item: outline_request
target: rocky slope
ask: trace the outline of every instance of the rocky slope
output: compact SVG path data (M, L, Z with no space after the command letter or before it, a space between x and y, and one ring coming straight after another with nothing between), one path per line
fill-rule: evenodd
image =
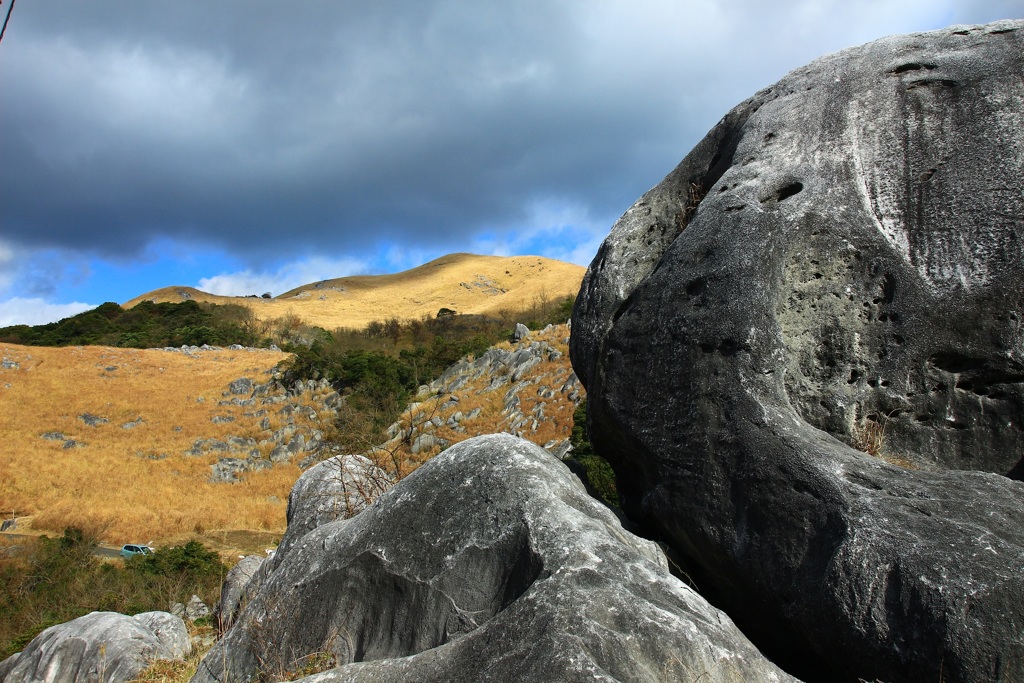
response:
M0 392L9 398L11 408L0 417L0 432L8 437L0 446L0 460L12 474L8 484L0 483L0 498L19 518L23 529L32 514L37 529L58 532L69 523L107 526L114 544L175 536L200 526L205 529L235 528L232 523L248 528L284 531L284 499L300 471L339 453L329 440L342 399L326 381L287 382L274 365L287 356L276 351L208 346L142 350L89 347L59 349L8 345L0 349ZM519 342L500 344L478 358L457 363L438 381L420 391L416 401L390 429L391 438L384 444L366 443L365 449L404 474L447 446L480 433L511 432L564 453L572 426L572 413L583 392L567 362L568 327L561 325L537 332L524 331ZM40 462L17 444L34 443L57 468L40 468ZM258 506L251 521L231 511ZM203 501L183 500L185 494L201 496ZM222 512L210 511L214 502L224 505ZM159 500L152 491L173 493ZM76 485L85 489L69 501ZM87 476L74 469L89 464Z
M404 474L453 444L480 434L505 433L523 437L561 456L568 454L573 412L585 394L568 362L569 325L552 325L538 332L523 331L518 341L496 345L477 358L465 358L447 369L438 379L420 388L415 400L388 430L389 439L382 444L368 445L365 454ZM319 461L342 454L325 438L343 400L326 380L284 383L284 373L275 370L264 382L241 376L227 387L219 404L246 407L245 416L260 419L258 436L229 436L221 439L199 438L186 454L196 455L213 452L223 455L212 467L211 481L238 482L245 472L269 468L275 463L292 460L304 470Z
M496 345L476 359L464 359L450 367L436 380L420 389L416 402L407 407L400 420L388 428L390 439L375 450L395 454L404 462L420 462L450 445L480 434L506 433L522 437L544 447L561 456L569 452L568 440L573 424L573 411L585 395L568 361L569 325L552 325L538 332L521 331L519 341Z

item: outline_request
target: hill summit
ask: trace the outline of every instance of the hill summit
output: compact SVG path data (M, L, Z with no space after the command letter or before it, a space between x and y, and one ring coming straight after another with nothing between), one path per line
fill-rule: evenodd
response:
M273 298L220 296L189 287L174 286L157 289L126 302L123 307L130 308L144 301L177 303L186 300L222 304L232 303L246 305L261 320L295 315L307 323L329 329L341 327L358 328L381 318L415 319L447 309L464 314L496 314L503 310L518 310L523 304L572 296L578 292L585 269L577 265L537 256L486 256L458 253L441 257L416 268L393 274L352 276L319 281L298 287Z

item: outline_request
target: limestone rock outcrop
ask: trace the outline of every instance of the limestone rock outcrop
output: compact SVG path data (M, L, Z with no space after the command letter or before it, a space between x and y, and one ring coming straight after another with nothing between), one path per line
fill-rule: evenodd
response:
M240 559L238 563L228 571L221 588L220 599L214 613L215 620L219 630L224 631L230 627L243 603L248 586L266 559L258 555L251 555Z
M370 505L394 484L392 477L366 457L359 455L338 455L321 462L304 472L296 482L289 496L287 516L288 527L275 553L275 562L280 560L292 545L314 529L327 523L350 518Z
M533 332L509 348L495 346L474 358L464 358L450 366L435 380L428 385L421 386L415 400L388 429L389 440L379 446L379 450L393 454L406 450L413 456L431 453L472 436L502 432L525 438L542 445L551 452L565 455L570 448L568 440L572 425L572 414L585 395L566 358L569 336L569 326L559 324ZM499 403L491 397L501 396Z
M0 663L0 683L55 683L81 681L97 681L103 683L114 683L132 680L155 659L182 660L191 650L188 632L182 619L165 612L146 612L133 617L111 612L94 612L68 622L48 628L33 639L24 650Z
M490 435L464 441L431 460L353 518L318 525L284 550L225 636L203 660L193 682L268 679L282 672L307 671L326 654L327 671L306 677L307 681L652 681L675 680L781 682L793 680L761 656L727 618L669 573L665 556L655 544L627 533L608 510L593 500L563 464L538 446L508 435Z
M1024 438L1024 72L1024 22L1008 21L884 39L816 60L732 109L661 184L649 191L617 222L590 267L574 310L571 358L588 392L592 444L614 465L628 514L681 553L697 586L727 611L775 661L809 681L1024 681Z

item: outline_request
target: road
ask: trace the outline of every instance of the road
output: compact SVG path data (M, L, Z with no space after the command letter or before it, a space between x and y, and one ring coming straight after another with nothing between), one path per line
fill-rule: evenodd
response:
M94 549L93 555L102 558L116 558L120 557L120 547L112 547L100 545ZM34 539L38 538L38 535L11 533L12 532L0 532L0 539L23 539L27 542ZM16 553L25 546L17 542L15 542L8 546L7 554L12 555ZM4 555L4 549L0 547L0 556Z

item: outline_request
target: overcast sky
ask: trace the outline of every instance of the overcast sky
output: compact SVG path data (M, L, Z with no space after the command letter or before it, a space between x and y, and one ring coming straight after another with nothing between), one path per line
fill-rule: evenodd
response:
M485 0L265 1L24 0L15 6L0 47L0 325L44 322L169 285L189 285L220 294L280 293L299 284L350 274L396 272L453 251L504 255L537 254L587 265L614 220L667 173L732 106L816 56L891 34L1024 16L1024 0L705 0Z

